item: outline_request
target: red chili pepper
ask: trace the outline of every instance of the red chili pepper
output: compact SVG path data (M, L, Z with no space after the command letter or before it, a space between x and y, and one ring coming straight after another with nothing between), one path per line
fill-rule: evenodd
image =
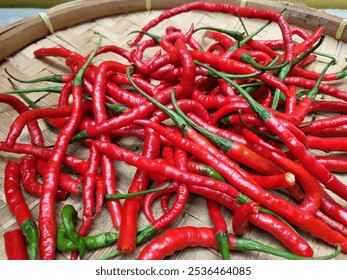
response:
M346 143L346 138L344 137L326 137L310 136L311 135L307 136L308 144L309 148L314 149L325 151L327 152L332 151L347 151Z
M319 92L320 92L329 96L333 97L347 101L347 92L340 89L331 85L325 84L326 83L321 83L318 88ZM299 87L301 87L307 89L312 89L316 84L316 80L307 79L302 77L287 77L284 79L284 83L288 85L293 85Z
M24 112L29 110L29 109L22 101L15 97L10 95L4 94L0 94L0 102L8 104L20 114ZM39 145L43 145L44 142L40 127L39 126L36 120L28 123L28 130L31 137L31 141L36 144Z
M17 144L12 148L8 148L5 144L5 142L0 142L0 150L6 152L10 153L23 154L27 154L41 159L48 160L52 153L52 150L50 149L39 146L27 144ZM75 157L71 155L65 155L65 156L63 160L63 164L81 174L85 174L84 173L87 168L87 165L85 161L79 158Z
M276 12L268 10L259 10L252 8L235 6L230 4L226 4L202 2L191 2L175 7L164 12L160 14L160 16L152 20L141 29L144 32L155 26L160 22L175 15L179 14L193 10L200 10L208 12L213 12L226 13L243 17L250 18L256 18L273 21L277 22L281 30L284 43L285 41L287 59L291 62L294 58L294 43L291 36L291 31L289 25L285 19L282 15ZM142 39L143 33L139 33L138 37L129 45L134 46Z
M222 255L223 260L228 260L230 259L229 244L229 239L226 221L220 211L219 206L215 201L208 199L206 201L209 214L213 224L213 227L215 239L218 245Z
M250 174L251 177L262 186L267 189L271 189L286 188L292 187L295 183L295 176L293 173L289 172L286 172L274 175L270 175L264 176L256 174Z
M6 255L9 261L10 260L26 260L28 259L25 241L22 232L22 230L17 228L17 229L10 230L4 233L3 238L4 236L4 242Z
M117 62L109 62L107 61L100 64L97 70L94 85L93 98L92 102L95 122L95 126L108 120L108 118L104 104L105 102L105 97L107 82L107 72L110 71L122 72L124 67L123 65ZM107 193L112 194L116 194L116 179L114 165L111 159L106 155L102 155L101 160L102 176L106 184L107 188ZM107 201L106 204L109 210L112 220L114 226L118 228L121 226L122 208L118 199L114 201ZM111 139L109 133L105 133L100 135L96 138L102 141L111 142Z
M6 201L10 211L15 218L18 225L29 242L29 259L38 259L38 234L37 227L29 208L25 201L22 193L20 187L20 175L19 164L9 159L6 164L5 171L4 186L4 190Z
M137 217L141 208L143 198L140 196L135 197L126 199L123 206L123 211L122 222L120 228L119 234L119 238L117 243L117 247L119 251L126 254L131 253L136 249L137 223ZM153 159L157 158L159 154L160 150L159 135L151 129L145 129L145 137L143 150L142 154L147 157ZM145 170L138 169L135 174L131 184L128 190L128 193L132 193L142 191L148 188L150 183L148 174Z
M82 223L78 231L81 236L85 236L89 231L91 226L93 214L95 206L94 194L96 182L96 179L100 162L100 156L93 146L91 146L90 151L89 158L87 162L88 166L87 170L84 174L84 181L82 186L83 208Z
M154 223L156 219L154 216L152 209L153 202L159 197L163 195L172 193L177 192L178 187L178 183L177 181L173 181L168 188L163 189L165 190L160 190L146 195L143 200L142 209L145 216L150 223ZM154 188L161 188L161 187L166 185L168 183L166 182L161 182L163 183L158 183L158 185Z
M175 41L175 46L177 49L177 56L183 67L183 69L181 83L182 90L184 94L182 94L186 97L190 96L193 89L194 82L195 78L195 70L194 72L195 67L193 59L186 46L184 40L183 42L182 38L178 38L176 42Z
M228 36L227 35L220 32L210 30L206 30L203 36L204 38L206 37L212 39L216 41L222 46L223 46L224 50L228 49L235 44L235 41L233 40Z
M55 259L56 243L56 226L54 204L55 202L56 190L59 183L59 172L66 151L73 135L78 126L83 114L82 105L82 80L85 70L93 58L93 55L91 55L85 65L81 69L74 79L72 92L74 101L73 102L71 115L67 124L60 132L56 142L60 144L54 146L51 157L49 159L45 175L43 179L43 189L40 202L39 222L40 242L40 257L43 259ZM101 36L98 44L99 46L101 42ZM93 53L94 54L97 49L95 49Z
M10 130L8 134L5 142L8 147L13 147L16 140L20 135L23 129L29 122L42 118L58 118L70 116L72 111L72 107L64 107L60 108L47 108L35 109L23 112L19 115L11 125Z
M177 251L182 250L188 247L204 247L217 249L218 245L215 241L212 228L207 228L187 226L188 227L175 228L167 230L160 236L145 246L137 258L139 260L161 260L173 254ZM289 259L307 259L307 258L288 253L280 250L276 248L270 247L256 241L250 239L246 239L229 234L229 248L235 250L254 250L263 252ZM316 257L311 259L321 259L332 258L339 254L339 249L337 252L331 255L324 257Z
M241 236L245 234L248 230L248 222L250 219L250 217L258 213L259 204L255 202L252 201L244 204L236 211L232 219L232 225L233 231L236 236Z
M109 52L111 52L117 54L126 59L129 61L130 59L130 52L127 50L116 45L108 45L104 46L101 46L98 50L96 54L96 56Z
M339 172L343 173L347 172L347 160L346 158L330 156L316 156L316 160L322 164L328 169L333 172Z
M347 103L342 101L326 100L315 100L310 106L309 108L309 112L326 111L336 112L347 113Z
M21 181L24 189L30 193L38 197L40 197L42 192L42 184L37 181L36 159L34 157L27 155L25 155L20 158L20 169ZM60 188L57 191L57 200L65 200L67 197L67 191Z
M63 172L61 172L59 176L59 187L57 191L57 194L62 191L66 192L69 194L76 195L79 193L79 189L81 185L83 180L83 176L79 175L76 179L71 177L71 176ZM46 171L47 162L43 160L37 160L36 162L36 166L37 170L41 176L43 178Z
M301 130L305 133L310 133L311 131L315 131L325 129L333 128L343 126L347 124L347 116L345 115L340 115L338 116L326 117L326 118L314 120L310 125L301 128Z

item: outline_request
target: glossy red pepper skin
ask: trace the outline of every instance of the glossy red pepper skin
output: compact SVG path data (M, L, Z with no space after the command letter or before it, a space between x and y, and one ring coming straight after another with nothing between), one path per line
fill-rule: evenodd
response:
M56 231L55 202L56 192L59 182L59 173L67 150L71 140L79 125L83 115L83 110L82 83L85 70L91 62L93 55L91 55L75 77L73 82L72 93L73 98L71 115L65 126L61 129L56 141L60 145L54 145L51 156L48 161L46 171L43 180L43 186L39 209L39 225L40 257L44 260L54 259L56 251ZM101 45L101 36L99 39L98 45ZM97 52L97 47L93 53Z
M19 166L16 162L9 160L6 165L5 171L5 175L4 190L7 203L11 213L13 214L16 219L17 224L20 226L24 221L33 219L32 215L28 206L25 201L22 193L20 188L19 179L20 172L19 170Z
M236 236L241 236L245 234L248 230L248 221L250 220L251 216L257 214L259 209L259 204L255 202L252 201L244 204L240 206L240 207L235 213L232 219L232 225L233 231Z
M24 189L29 192L29 193L38 197L40 197L42 192L42 184L37 181L37 171L36 167L37 161L34 157L27 155L25 155L20 158L20 171L21 181ZM60 188L57 191L57 200L64 200L68 197L68 193L67 191Z
M4 233L3 238L4 236L4 242L6 255L9 261L10 260L28 260L28 258L26 248L25 240L21 230L22 229L16 229L10 230Z
M92 100L95 123L97 125L104 122L108 120L106 109L104 105L105 101L107 82L107 75L108 71L121 72L125 70L125 66L117 62L112 62L107 61L100 64L97 69L96 74L94 85L93 96L93 102ZM116 182L115 169L114 165L111 159L106 155L101 155L100 161L101 159L102 176L106 184L107 188L107 193L111 194L115 194L117 190ZM119 199L114 201L107 201L106 204L109 210L113 224L117 228L121 226L122 209ZM109 133L104 133L99 135L97 139L107 142L112 142Z
M142 205L143 197L137 196L138 197L130 198L126 199L123 206L123 210L122 223L120 228L119 237L117 244L117 247L120 252L127 254L134 252L137 247L136 243L137 229L137 218ZM157 158L160 152L160 142L159 135L151 129L145 129L145 135L143 151L143 155L151 159ZM150 183L150 179L147 172L143 170L138 169L135 174L131 184L129 188L128 193L137 192L147 189Z
M11 160L8 160L5 167L4 190L6 201L10 211L15 218L17 223L20 227L23 234L28 239L29 245L29 260L38 259L38 247L39 245L38 240L39 238L36 223L25 200L21 191L20 184L20 173L19 164Z
M267 20L271 20L277 22L280 28L283 35L283 40L286 46L286 55L288 60L291 61L294 59L294 43L291 36L291 31L289 26L287 22L284 17L280 14L276 12L268 10L259 10L252 8L235 6L230 4L226 4L202 2L190 2L177 7L175 7L164 12L158 17L154 19L147 24L141 30L145 32L151 28L155 26L162 21L175 15L194 10L200 10L208 12L226 13L236 16L238 15L242 17L253 18L257 18ZM143 35L141 32L137 37L131 44L133 46L137 44L141 39Z
M0 101L1 103L5 103L9 105L19 113L21 114L22 113L29 110L29 108L20 100L16 97L11 95L4 94L0 94ZM36 120L34 120L28 123L28 130L31 137L32 144L33 143L39 145L43 145L44 142L41 130Z

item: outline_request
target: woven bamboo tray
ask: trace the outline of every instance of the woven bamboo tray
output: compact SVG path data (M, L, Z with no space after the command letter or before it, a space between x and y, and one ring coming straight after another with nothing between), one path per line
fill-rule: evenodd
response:
M86 55L93 49L97 40L96 32L103 34L103 45L114 43L126 48L129 40L129 32L139 30L146 23L160 14L160 11L189 1L134 1L119 0L81 1L77 0L51 8L45 11L52 25L54 33L52 35L40 15L36 15L10 25L0 30L0 91L4 92L12 89L7 79L5 68L18 78L27 79L61 73L69 71L62 60L57 58L35 59L32 52L40 47L51 47L60 46L75 50L81 54ZM238 1L212 1L216 2L225 2L259 8L281 11L285 8L284 14L290 23L312 30L321 25L325 25L327 37L319 50L341 59L329 70L336 71L344 67L344 59L347 55L347 29L342 30L340 41L334 38L343 19L316 10L304 7L268 1ZM162 34L164 26L173 25L186 29L193 22L195 26L216 26L236 30L243 30L237 17L219 14L207 14L200 12L189 12L167 20L150 31L156 34ZM206 208L204 199L192 195L184 212L172 226L192 225L197 226L211 226ZM220 255L216 250L195 248L182 251L170 257L170 259L220 259ZM3 192L0 189L0 237L6 231L17 226L15 221L8 209ZM0 104L0 141L4 141L10 126L17 114L7 106ZM118 186L120 192L126 192L134 172L134 168L118 162L116 163ZM284 249L281 243L264 231L252 227L246 236L269 245ZM95 221L90 234L108 231L114 231L106 208ZM333 248L303 232L298 231L313 247L317 256L331 253ZM43 107L56 103L58 98L56 94L30 93L29 97ZM60 211L65 204L73 204L80 214L83 206L80 198L71 196L66 201L55 203L58 222L60 225ZM254 252L232 252L232 259L276 259L275 257ZM44 120L40 122L47 146L54 143L57 131L51 129ZM276 33L280 39L279 28L272 24L256 37L262 39L273 39ZM0 152L0 181L2 185L4 175L3 170L7 159L18 160L20 155L6 154ZM38 218L39 200L25 193L25 198L35 218ZM102 250L88 251L86 259L97 259L116 248L112 246ZM141 148L142 141L135 138L121 139L119 144L127 148L136 147ZM256 30L264 21L245 19L245 23L249 32ZM72 145L68 152L85 159L88 153L76 145ZM105 54L95 59L95 63L109 59L115 59L115 55ZM135 259L142 246L139 246L139 250L133 254L119 256L118 259ZM30 143L28 135L25 130L17 142ZM6 259L2 237L0 239L0 259ZM57 259L69 259L69 254L57 252ZM46 86L47 83L32 85L20 84L21 88ZM222 209L227 220L231 220L232 214L228 209ZM347 91L347 82L345 78L338 86ZM147 223L142 213L139 219L139 226ZM321 70L323 63L316 63L311 68ZM340 254L337 259L347 259L347 254ZM160 206L155 204L154 211L160 212ZM150 58L154 53L147 53Z

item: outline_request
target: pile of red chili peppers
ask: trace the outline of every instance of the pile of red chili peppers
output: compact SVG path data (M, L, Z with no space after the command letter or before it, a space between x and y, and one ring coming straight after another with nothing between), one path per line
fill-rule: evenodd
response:
M57 107L40 107L24 94L29 91L17 89L0 94L0 102L8 105L18 112L5 139L0 142L0 149L3 153L20 155L18 160L8 159L4 172L4 192L9 209L15 218L17 226L4 234L6 253L9 259L55 259L57 252L71 252L71 259L84 258L89 251L110 246L109 253L100 259L109 259L121 254L135 254L139 244L147 242L136 259L161 259L187 247L207 247L219 250L223 259L233 257L229 250L255 250L290 259L327 259L347 250L347 185L340 180L337 173L347 173L346 147L347 93L332 83L347 76L347 69L332 74L328 69L336 60L316 51L324 39L323 26L311 32L289 25L282 14L274 11L207 2L192 2L167 10L144 26L128 49L113 45L103 45L101 35L96 48L87 57L63 47L37 49L34 53L36 58L62 57L71 72L59 75L24 81L8 75L18 82L54 82L62 86L34 89L38 91L59 92ZM176 15L195 10L210 13L226 13L236 17L261 19L265 24L254 32L225 30L217 27L180 28L169 26L161 36L150 33L151 28ZM203 227L174 225L194 196L205 198L210 222ZM282 243L288 250L271 247L245 237L252 226L267 232ZM314 248L298 233L297 229L329 244L335 252L328 256L314 256ZM117 185L122 175L116 168L118 160L136 168L125 194L118 193ZM115 231L89 235L102 211L108 211ZM257 40L257 35L270 23L278 25L282 37L272 40ZM23 191L39 198L39 213L36 220L24 198ZM42 119L58 132L54 143L47 143L40 126ZM144 145L136 151L120 145L122 137L138 137ZM79 211L69 203L59 210L55 204L70 197L81 200L84 208ZM108 60L95 64L93 59L105 53L115 53L120 60ZM88 158L82 158L71 153L69 147L77 145L88 151ZM325 67L320 73L309 69L318 61L325 61ZM27 127L31 143L20 143L18 139ZM221 208L229 209L233 213L231 221L225 218ZM149 222L139 226L138 218L142 212ZM153 213L155 201L160 201L161 212ZM201 45L197 37L201 34L210 41ZM150 48L158 50L149 58L145 55ZM320 151L329 153L318 157Z

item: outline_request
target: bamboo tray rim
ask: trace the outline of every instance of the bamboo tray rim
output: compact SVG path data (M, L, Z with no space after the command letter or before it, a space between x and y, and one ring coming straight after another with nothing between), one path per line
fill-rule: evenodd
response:
M100 18L120 14L133 12L168 9L186 3L195 1L170 0L166 1L158 0L135 0L131 1L123 0L76 0L61 4L45 10L41 13L39 13L8 25L0 29L0 61L14 54L23 48L55 32L80 24ZM305 6L284 2L261 0L217 0L204 2L225 3L229 3L237 6L250 7L260 9L270 9L278 12L282 12L289 23L305 28L313 30L319 26L325 26L325 34L334 37L340 32L339 40L347 42L347 31L346 24L347 20L341 17L319 10Z

